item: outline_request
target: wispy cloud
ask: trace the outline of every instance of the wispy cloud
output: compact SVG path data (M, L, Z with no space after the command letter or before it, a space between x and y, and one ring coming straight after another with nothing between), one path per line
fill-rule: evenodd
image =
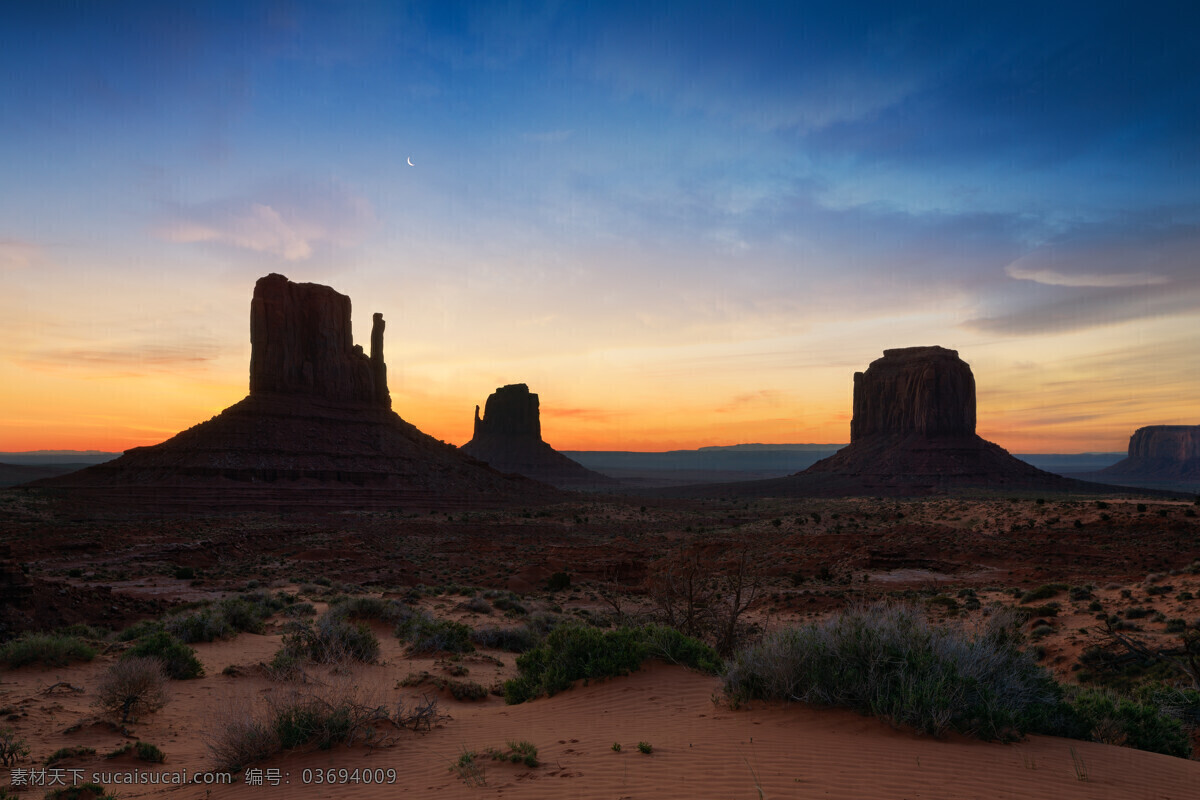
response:
M751 392L745 393L734 396L722 405L713 410L717 413L729 413L743 410L749 408L767 406L776 407L780 405L785 398L784 394L776 390L758 390Z
M337 183L318 184L304 181L288 181L247 196L233 197L192 205L175 205L155 231L164 240L181 243L212 243L270 255L288 261L308 260L321 245L351 246L374 220L374 213L368 202Z
M141 375L151 372L172 372L197 368L216 360L221 353L217 343L201 339L179 344L170 344L155 342L137 342L115 343L91 347L87 346L51 348L27 352L22 359L23 363L35 369L46 369L54 371L73 370L102 373L104 377Z
M1195 267L1200 256L1200 222L1178 221L1160 225L1142 219L1116 220L1079 226L1005 266L1004 274L1016 282L998 289L983 313L964 323L964 327L982 332L1019 335L1064 332L1134 320L1193 312L1200 307L1200 271ZM1159 212L1155 215L1184 217L1195 216L1195 209Z
M1007 266L1005 270L1006 274L1015 279L1032 281L1043 285L1077 287L1118 288L1148 285L1166 284L1169 280L1164 276L1145 273L1117 273L1113 274L1083 273L1069 274L1050 269L1031 269L1022 267L1015 263Z

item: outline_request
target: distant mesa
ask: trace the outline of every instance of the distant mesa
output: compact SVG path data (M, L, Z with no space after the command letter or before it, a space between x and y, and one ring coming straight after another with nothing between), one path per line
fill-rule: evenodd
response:
M174 509L201 506L302 509L308 507L425 507L526 502L558 496L553 489L516 476L504 475L418 430L392 411L383 356L383 315L374 314L369 355L353 343L350 299L327 286L294 282L273 273L257 280L251 305L250 395L220 414L157 445L133 448L117 459L63 476L34 482L31 486L88 493L91 501Z
M462 446L461 450L503 472L519 474L563 489L598 489L617 486L616 480L588 469L555 450L541 438L539 395L530 392L526 384L511 384L499 388L487 398L481 418L479 406L475 408L474 432L472 440Z
M1168 482L1200 483L1200 425L1158 425L1142 427L1135 431L1130 440L1127 458L1097 473L1096 478L1108 479Z
M959 358L957 351L937 346L890 349L854 377L853 410L850 445L787 478L721 485L723 494L741 496L920 496L968 490L1029 490L1090 493L1114 491L1113 487L1070 479L1032 467L976 434L975 380L968 364ZM690 487L688 494L716 492L715 487Z

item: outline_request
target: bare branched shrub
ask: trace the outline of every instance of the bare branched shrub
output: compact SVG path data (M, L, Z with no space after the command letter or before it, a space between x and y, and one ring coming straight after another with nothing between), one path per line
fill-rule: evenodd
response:
M403 727L431 726L438 719L436 701L409 711L402 706L394 710L384 699L384 693L372 687L365 687L347 678L333 683L295 685L287 691L267 697L262 703L229 711L209 727L204 739L218 769L234 771L288 749L303 748L327 749L339 744L381 747L393 744L395 731Z
M397 726L403 728L408 728L414 731L428 731L438 722L449 717L440 713L437 696L423 695L421 700L408 705L402 699L398 702L392 718Z
M30 751L26 741L18 736L12 728L0 728L0 765L8 767L22 760L29 755Z
M146 656L134 656L114 663L106 672L97 687L95 705L112 714L120 714L120 723L124 724L137 716L155 711L167 702L166 677L161 660Z
M243 715L230 715L205 734L206 745L214 760L216 770L235 772L248 765L267 759L281 750L279 739L267 720L258 718L249 712Z
M761 567L764 557L759 547L744 539L737 540L697 539L680 546L654 564L647 585L647 592L659 611L661 621L687 635L707 641L723 654L731 653L742 637L742 617L760 594L762 584Z

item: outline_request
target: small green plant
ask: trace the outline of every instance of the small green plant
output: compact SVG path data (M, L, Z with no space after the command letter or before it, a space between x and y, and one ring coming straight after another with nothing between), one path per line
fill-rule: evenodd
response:
M621 752L622 748L621 743L617 742L612 742L611 749L615 752Z
M107 759L117 758L127 753L133 749L134 743L130 742L126 742L104 756Z
M102 785L91 782L86 782L63 787L52 790L45 795L45 800L117 800L116 795L110 794Z
M643 741L639 741L637 745L638 751L644 754L651 754L653 749L651 744L647 742Z
M560 571L552 574L547 581L547 590L551 592L563 591L571 587L571 576L565 572Z
M140 760L153 763L161 763L165 762L165 754L156 746L147 742L137 741L135 749L136 757Z
M477 761L477 754L473 751L469 751L464 749L456 760L451 764L450 769L469 787L473 788L486 786L486 779L482 767Z
M501 750L489 748L487 753L493 760L508 761L512 763L522 763L526 766L532 768L538 767L540 763L537 758L537 747L530 742L524 740L520 741L509 740L507 744L507 750Z
M45 762L46 766L50 766L60 761L93 755L97 752L94 748L83 746L78 746L74 747L67 747L61 748L48 756Z

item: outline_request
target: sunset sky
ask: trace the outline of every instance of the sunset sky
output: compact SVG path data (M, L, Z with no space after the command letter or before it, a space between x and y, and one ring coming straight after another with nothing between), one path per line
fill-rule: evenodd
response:
M1016 453L1122 450L1142 424L1200 424L1200 4L1189 2L816 3L590 2L535 3L75 2L9 0L0 5L0 450L125 448L162 441L247 394L250 298L256 278L271 272L332 286L353 299L356 341L368 344L371 312L383 312L393 409L427 433L459 445L470 438L473 410L499 385L524 381L541 399L544 438L559 449L661 450L746 442L848 442L852 376L889 348L936 344L956 349L977 377L979 433Z

